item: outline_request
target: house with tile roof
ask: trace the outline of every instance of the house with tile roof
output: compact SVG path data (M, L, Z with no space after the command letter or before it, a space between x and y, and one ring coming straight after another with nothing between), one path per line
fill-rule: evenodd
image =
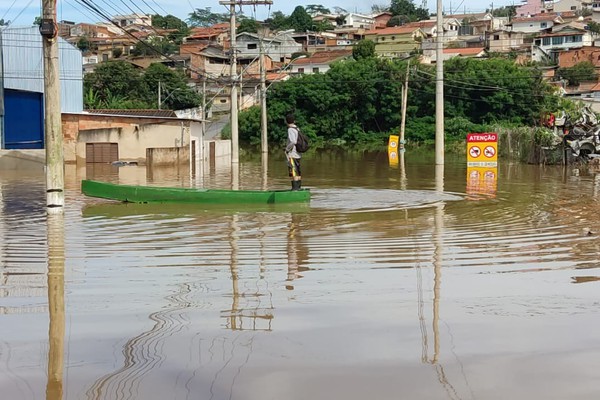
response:
M422 41L428 36L420 27L404 26L399 27L392 27L381 29L372 30L365 32L365 39L375 42L375 51L378 56L386 58L395 58L404 57L413 52L420 49Z
M292 74L301 74L324 73L329 70L332 63L345 60L352 57L352 50L334 50L332 51L323 51L314 53L312 56L303 58L298 58L292 61L290 70Z
M550 29L557 25L565 23L563 19L560 15L552 13L545 13L540 15L513 19L508 25L512 31L518 32L533 33L539 32L543 30Z
M532 60L539 62L549 60L555 63L558 62L559 54L563 51L592 46L596 35L591 32L587 28L587 24L583 23L573 23L557 26L535 37L532 47Z

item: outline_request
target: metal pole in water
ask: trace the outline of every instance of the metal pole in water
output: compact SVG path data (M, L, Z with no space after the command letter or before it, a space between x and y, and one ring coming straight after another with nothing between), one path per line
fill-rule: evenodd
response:
M46 177L46 188L47 214L60 214L64 212L64 161L61 119L60 84L59 62L58 33L56 21L56 5L54 0L43 0L43 13L40 31L42 35L44 64L44 95L45 121L44 125L45 133Z

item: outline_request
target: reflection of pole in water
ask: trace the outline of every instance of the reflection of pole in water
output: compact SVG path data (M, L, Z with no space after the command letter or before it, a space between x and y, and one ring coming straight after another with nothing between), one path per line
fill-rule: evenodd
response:
M47 238L48 242L48 265L47 282L48 286L49 326L48 379L47 377L46 400L62 400L63 394L64 343L65 329L64 271L65 259L64 232L64 219L63 214L48 214Z
M400 178L400 187L402 190L406 190L407 182L407 177L405 163L405 150L400 148L399 153L399 164L401 177Z
M267 190L268 182L268 152L263 152L261 157L262 177L262 190Z
M240 228L238 223L239 215L233 214L231 221L231 225L230 244L231 248L230 269L232 284L232 302L231 309L221 313L227 320L226 328L228 329L241 331L246 330L263 330L272 331L273 306L261 307L260 301L263 296L260 292L257 284L257 291L253 293L240 293L239 286L239 268L238 264L239 240L239 234ZM247 303L253 300L258 304L254 308L246 307L240 307L240 299L245 299ZM256 326L262 320L267 321L268 325L265 327ZM264 266L260 266L260 272L261 280L264 275ZM251 324L251 327L244 327L244 324L248 319Z
M238 215L234 214L231 221L231 234L230 238L231 252L230 266L232 283L232 302L229 329L236 330L238 329L237 322L237 315L239 308L239 274L237 262L238 252L239 248L238 247L239 234Z

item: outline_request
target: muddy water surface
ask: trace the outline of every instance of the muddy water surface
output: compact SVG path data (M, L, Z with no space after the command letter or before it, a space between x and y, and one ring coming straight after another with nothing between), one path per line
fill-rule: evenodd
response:
M591 399L600 397L600 227L600 180L593 171L518 165L500 165L497 191L467 194L465 161L449 159L441 182L431 162L407 155L405 171L389 167L386 155L325 153L305 159L304 184L312 189L313 199L308 207L275 206L240 209L217 207L126 205L83 197L78 189L81 177L169 186L227 187L230 174L208 169L203 180L177 170L147 171L141 167L68 169L65 218L46 218L43 175L0 172L0 399L243 399ZM265 181L260 163L246 162L240 166L240 187L287 187L283 161L273 159Z

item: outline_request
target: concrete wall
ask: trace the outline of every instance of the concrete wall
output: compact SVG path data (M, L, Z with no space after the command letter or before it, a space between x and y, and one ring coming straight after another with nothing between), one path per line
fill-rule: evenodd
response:
M0 170L15 170L40 171L44 171L45 161L45 150L0 150Z
M146 148L186 148L189 154L191 125L200 125L199 121L158 118L146 118L122 116L110 116L94 114L64 114L63 119L64 153L66 163L85 162L86 143L119 143L119 158L123 161L134 161L142 164L146 163Z
M190 147L174 147L170 148L146 148L146 162L150 167L159 166L181 165L182 164L189 165L190 161Z

